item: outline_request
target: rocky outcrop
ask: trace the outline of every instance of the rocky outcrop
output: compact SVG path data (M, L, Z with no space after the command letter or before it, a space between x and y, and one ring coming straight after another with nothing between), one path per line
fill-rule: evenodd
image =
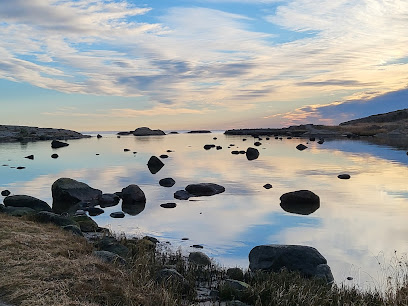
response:
M146 127L142 127L135 129L132 134L135 136L153 136L157 135L161 136L162 135L166 135L163 131L158 129L156 130L151 130L150 128Z
M319 196L308 190L300 190L296 191L283 194L280 198L281 202L280 205L285 211L292 213L304 215L308 215L312 213L317 210L320 206L320 200Z
M46 202L31 196L25 195L14 195L10 196L7 196L3 201L6 207L25 207L30 208L36 211L47 211L51 212L52 210L51 208Z
M220 185L212 183L201 183L197 184L192 184L188 185L185 189L188 193L194 196L210 196L221 193L225 191L224 187Z
M53 204L52 208L54 212L61 214L66 212L69 213L74 213L78 209L81 202L88 202L91 207L97 204L99 199L102 195L102 191L93 188L84 183L68 178L61 178L53 183L51 190L52 190Z
M29 141L50 140L57 139L61 140L87 138L91 136L86 135L70 130L60 129L44 128L25 126L4 125L0 125L0 142L8 142L21 141L25 142Z
M283 267L290 271L297 271L307 277L320 277L324 279L329 283L332 283L334 279L329 266L327 264L327 260L314 248L309 246L295 245L281 245L274 244L270 245L262 245L254 247L250 252L249 257L249 267L251 271L261 270L266 271L279 272Z

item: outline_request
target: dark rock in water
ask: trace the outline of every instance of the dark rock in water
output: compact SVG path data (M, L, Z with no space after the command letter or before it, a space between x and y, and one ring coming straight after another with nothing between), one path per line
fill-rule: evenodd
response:
M16 169L21 170L27 168L23 166L19 166L17 167L16 168Z
M34 155L29 155L25 157L27 159L34 160Z
M102 135L98 134L97 133L97 137L98 139L102 138Z
M126 215L122 212L112 212L110 215L110 217L115 218L124 218L125 216Z
M144 211L146 204L145 202L138 202L140 203L130 205L124 204L123 205L123 202L121 207L123 212L127 213L128 215L135 216L139 214Z
M308 215L316 211L320 206L320 199L317 195L312 192L308 190L300 190L283 194L280 198L281 202L280 205L282 209L290 213L292 213L304 215Z
M168 155L164 154L163 154L159 156L160 158L165 159L169 157Z
M150 128L146 127L142 127L135 129L135 131L133 133L134 136L161 136L166 134L161 130L157 129L158 130L151 130Z
M179 190L174 193L174 198L181 200L188 200L192 195L188 192L185 190Z
M117 135L122 136L124 136L132 134L132 131L128 132L129 131L121 131L123 132L118 132Z
M159 181L159 185L165 187L170 187L174 186L175 182L176 181L172 178L164 178Z
M145 204L146 202L146 198L144 193L140 188L138 185L132 184L122 189L121 196L123 204L123 205L127 206Z
M41 200L31 196L25 195L13 195L11 196L7 196L3 201L6 207L10 206L15 207L27 207L32 209L36 211L46 211L51 212L52 210L50 206L45 202Z
M53 200L52 208L54 212L59 213L74 213L79 207L79 202L88 202L92 205L93 204L98 204L98 201L102 194L102 191L93 188L84 183L68 178L60 178L54 182L51 188Z
M311 141L315 141L315 137L310 137L309 140Z
M94 245L100 250L111 252L123 257L127 257L130 253L129 249L125 246L123 245L113 237L109 236L105 236Z
M232 147L236 145L235 144L231 144L228 146Z
M207 133L211 133L211 131L207 130L195 130L187 132L191 134L200 133L198 134Z
M211 264L211 259L205 254L201 252L191 252L188 258L190 263L201 266L210 266Z
M245 138L241 139L244 141L247 141L247 139Z
M117 135L117 138L121 138L121 136Z
M174 152L172 150L168 150L165 152L169 153Z
M290 136L288 137L286 138L288 139L292 139L292 137Z
M229 278L232 279L240 281L242 281L244 280L244 276L243 272L241 268L236 267L234 268L229 268L226 273Z
M112 252L106 251L94 251L93 254L101 260L106 263L114 263L112 264L118 263L123 265L126 264L126 260L122 257Z
M204 146L205 151L206 150L210 150L210 149L215 147L215 145L213 144L207 144L205 145Z
M221 193L225 191L224 187L220 185L212 183L201 183L197 184L191 184L186 187L185 190L189 193L195 196L210 196Z
M213 137L213 140L217 140L217 137Z
M88 207L88 212L90 216L97 216L105 212L104 211L104 210L100 208L96 207L90 207L89 209Z
M200 245L194 244L196 245L192 245L191 247L196 248L203 249L203 247L204 246Z
M41 223L52 223L58 226L66 226L70 225L79 226L76 222L69 218L50 212L44 211L40 211L42 212L38 212L34 217L34 220Z
M155 156L151 156L147 164L149 171L153 174L155 174L161 170L164 165L164 164L160 159Z
M326 259L314 248L309 246L295 245L279 245L274 244L270 245L262 245L254 247L250 252L249 257L249 267L251 271L263 270L264 271L279 272L283 267L290 271L297 271L307 277L321 277L325 279L327 283L332 283L334 280Z
M79 226L82 232L94 232L98 230L98 225L93 219L86 215L79 215L71 217L72 220L79 224Z
M254 144L255 146L259 146L263 144L260 142L255 142Z
M216 146L216 150L221 150L222 148L222 146Z
M270 140L270 137L266 137L266 140Z
M272 187L272 185L268 183L267 185L266 183L263 187L266 189L271 189Z
M341 174L337 176L339 179L350 179L351 176L348 174Z
M186 241L190 239L186 237L185 237L180 240Z
M3 190L2 192L1 190L1 195L4 196L8 196L12 193L8 190Z
M278 139L280 138L277 136L275 136L276 141Z
M259 156L259 151L255 148L249 147L246 152L246 156L248 160L254 160L258 158Z
M68 225L60 227L66 231L68 231L75 235L83 237L84 236L81 230L78 226L74 225Z
M126 148L125 147L124 152L129 152L131 150Z
M56 159L60 156L57 154L53 154L52 153L51 158Z
M172 131L168 134L180 134L176 131Z
M159 205L163 208L174 208L178 205L175 203L166 203Z
M238 152L240 153L238 154L246 154L246 151L242 150Z
M319 144L323 144L324 143L324 139L320 139L317 143Z
M116 194L102 194L102 195L99 199L98 204L99 204L101 208L111 207L116 205L119 203L120 199L120 197Z
M297 149L300 151L302 151L308 148L308 147L303 144L300 144L296 146L296 150Z
M237 155L239 154L239 151L235 150L230 152L232 153L230 154Z
M62 142L57 140L53 140L51 143L51 147L54 148L59 148L68 146L70 144Z

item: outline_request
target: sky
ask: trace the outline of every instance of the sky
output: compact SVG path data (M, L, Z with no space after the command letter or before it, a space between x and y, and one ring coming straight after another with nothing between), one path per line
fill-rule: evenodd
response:
M307 123L322 124L334 124L353 119L408 107L408 1L402 0L173 0L138 1L134 0L1 0L0 8L0 124L25 125L73 129L79 131L132 130L143 125L164 130L278 127Z

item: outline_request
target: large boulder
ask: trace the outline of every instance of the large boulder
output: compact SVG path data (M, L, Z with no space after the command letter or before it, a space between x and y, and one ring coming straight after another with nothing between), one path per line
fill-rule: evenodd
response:
M283 245L274 244L270 245L262 245L254 247L249 254L249 267L251 271L264 270L262 271L279 272L283 267L290 271L299 271L303 276L310 277L317 277L324 278L329 283L333 282L333 276L325 258L314 248L309 246L295 245Z
M13 195L11 196L7 196L3 201L6 207L25 207L30 208L36 211L47 211L51 212L52 210L50 206L45 202L41 200L31 196L25 195Z
M283 194L280 198L281 202L280 205L282 209L290 213L292 213L304 215L308 215L316 211L320 206L320 198L314 193L308 190L300 190L296 191Z
M160 171L164 164L159 158L155 156L151 156L147 164L149 171L153 174L155 174Z
M201 183L197 184L191 184L186 187L185 190L189 193L194 196L210 196L221 193L225 191L224 187L220 185L212 183Z
M161 135L165 135L165 134L162 130L156 129L158 130L151 130L150 128L146 127L142 127L135 129L135 131L133 133L134 136L144 136Z
M138 205L147 203L146 202L146 198L144 193L140 188L138 185L132 184L122 189L121 193L122 203L125 206Z
M98 204L98 200L102 195L102 191L95 189L84 183L68 178L60 178L53 183L52 187L53 207L52 206L53 211L60 214L66 212L70 213L74 213L79 207L80 202L88 202L92 205Z
M205 266L210 266L211 264L211 259L205 254L201 252L191 252L189 255L189 262L196 265Z

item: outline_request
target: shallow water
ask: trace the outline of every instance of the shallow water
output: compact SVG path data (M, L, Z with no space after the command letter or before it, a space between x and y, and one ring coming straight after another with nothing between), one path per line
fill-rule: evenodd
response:
M52 203L51 185L59 177L69 177L86 183L107 193L119 191L130 184L138 184L146 194L147 202L144 211L135 216L126 215L125 219L113 219L108 216L111 212L120 210L120 206L106 208L104 214L94 218L100 226L131 235L150 235L171 243L174 248L181 247L186 253L194 243L204 245L203 250L222 265L248 267L248 253L256 245L273 243L310 245L318 249L328 261L337 283L350 283L345 277L353 276L351 283L362 288L383 287L388 276L398 264L393 261L406 254L408 245L408 157L404 151L354 140L339 140L327 141L322 145L302 139L262 140L259 159L249 162L244 155L231 155L231 150L244 150L253 144L253 137L227 136L220 133L204 134L182 134L146 137L121 136L105 133L101 139L68 140L70 147L51 149L49 141L24 144L16 143L0 143L0 190L9 189L14 194L28 194ZM309 216L287 213L279 206L282 193L307 188L320 196L320 208ZM226 192L210 197L200 197L190 201L174 200L173 193L189 183L212 182L225 186ZM151 174L146 165L150 155L168 154L169 158L163 160L165 166L156 174ZM158 185L158 180L171 176L177 183L169 189ZM203 150L205 144L222 145L222 150ZM160 204L169 202L178 203L175 209L163 209ZM337 174L350 173L351 180L339 180ZM295 147L301 142L309 148L299 152ZM35 154L35 160L24 159L29 154ZM274 187L268 190L262 187L268 182ZM50 158L53 153L59 154L58 160ZM16 170L14 166L26 166L24 170ZM131 152L123 152L126 147ZM181 241L186 236L189 241Z

